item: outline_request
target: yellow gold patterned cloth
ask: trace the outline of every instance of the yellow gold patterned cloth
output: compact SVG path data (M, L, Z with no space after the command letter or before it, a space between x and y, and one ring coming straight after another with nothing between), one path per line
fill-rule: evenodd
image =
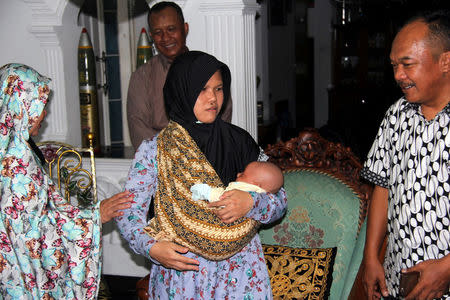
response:
M274 299L318 299L316 300L328 299L330 287L331 287L333 266L336 252L336 248L294 248L283 246L273 245L263 245L264 254L268 268L272 289Z
M259 222L248 218L241 218L230 224L224 223L213 213L213 209L207 207L207 201L195 201L191 199L190 187L196 183L205 183L213 187L223 187L221 180L209 162L185 129L177 123L170 121L168 126L162 130L158 137L157 144L158 187L156 193L154 202L155 208L155 216L145 229L148 234L158 240L167 240L175 242L189 248L193 252L211 260L223 260L238 252L251 240L258 230Z

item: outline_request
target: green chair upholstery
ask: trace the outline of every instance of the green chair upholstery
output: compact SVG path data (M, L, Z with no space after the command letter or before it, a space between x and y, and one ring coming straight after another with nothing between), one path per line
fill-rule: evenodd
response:
M285 216L275 224L263 227L259 233L263 244L287 246L297 248L337 248L332 273L332 280L329 299L347 299L357 273L361 259L363 247L355 249L360 230L365 218L368 195L370 188L359 181L359 172L361 165L350 150L338 144L331 143L323 138L313 129L301 132L297 138L271 146L266 150L271 160L280 166L284 171L285 187L288 200L288 210ZM359 256L359 262L352 262Z
M352 255L352 259L347 273L347 277L343 288L342 295L350 296L352 289L354 289L354 282L360 267L362 260L366 236L367 218L362 226ZM354 299L365 299L366 297L359 296Z

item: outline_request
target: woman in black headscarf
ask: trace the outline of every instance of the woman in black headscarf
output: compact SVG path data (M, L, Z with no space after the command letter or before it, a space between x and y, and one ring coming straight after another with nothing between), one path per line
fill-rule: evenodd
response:
M280 218L286 210L286 200L283 188L277 195L266 193L251 193L234 190L225 193L218 202L207 204L194 204L190 199L189 189L192 184L200 182L216 186L224 186L236 179L237 173L242 172L249 162L267 158L250 135L245 130L221 120L221 109L224 105L224 99L229 99L231 76L227 66L212 56L198 51L191 51L177 57L170 68L164 88L164 96L170 121L168 126L151 140L144 141L138 149L130 171L126 188L135 194L135 202L123 217L117 218L119 228L134 250L154 261L150 275L150 298L194 299L204 297L221 299L237 297L259 299L271 298L270 282L258 234L251 234L241 250L225 260L212 260L194 253L198 245L191 243L189 248L180 245L184 241L197 238L190 228L190 222L211 225L217 224L230 230L248 219L258 223L270 223ZM155 208L158 224L153 224L154 235L143 234L149 205L155 195ZM166 229L178 236L177 243L170 242L175 236L159 234ZM200 239L199 245L206 242Z

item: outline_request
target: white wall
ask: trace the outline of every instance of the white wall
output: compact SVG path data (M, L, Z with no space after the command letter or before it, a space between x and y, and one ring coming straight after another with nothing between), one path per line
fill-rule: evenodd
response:
M0 67L5 64L14 62L27 64L44 74L47 74L47 67L45 63L44 54L40 48L39 42L28 30L26 25L31 21L31 10L24 2L15 0L17 1L0 1L0 25L2 29L0 31L0 39L2 42L2 46L0 50Z
M52 93L47 109L48 115L41 132L40 139L55 139L78 144L81 135L79 126L74 126L68 130L67 124L79 124L79 109L77 69L77 63L76 59L78 41L81 30L76 24L79 8L70 1L65 5L64 1L52 0L44 1L30 0L25 1L19 0L17 1L1 1L0 6L0 36L3 46L0 50L0 65L13 62L23 63L32 67L42 74L52 78L50 86ZM60 19L54 20L54 34L40 34L39 30L48 25L40 19L35 17L39 10L46 7L54 8L53 14L64 13ZM56 42L62 48L61 57L49 50ZM61 70L52 69L48 63L48 59L60 62ZM55 127L52 136L47 135L50 124ZM62 12L57 10L62 4L66 9ZM64 106L62 111L60 105L64 101ZM49 15L49 19L55 16ZM60 76L52 76L56 74Z

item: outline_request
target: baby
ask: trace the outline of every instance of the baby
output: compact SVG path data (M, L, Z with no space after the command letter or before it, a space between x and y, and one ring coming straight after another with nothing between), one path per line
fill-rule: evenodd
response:
M222 188L213 188L206 184L196 184L191 187L192 197L193 200L207 200L210 202L218 201L221 195L226 191L235 189L250 192L255 192L260 193L267 192L275 194L282 186L284 182L283 174L279 167L272 163L255 161L248 164L243 172L238 174L235 182L230 182L226 189Z

